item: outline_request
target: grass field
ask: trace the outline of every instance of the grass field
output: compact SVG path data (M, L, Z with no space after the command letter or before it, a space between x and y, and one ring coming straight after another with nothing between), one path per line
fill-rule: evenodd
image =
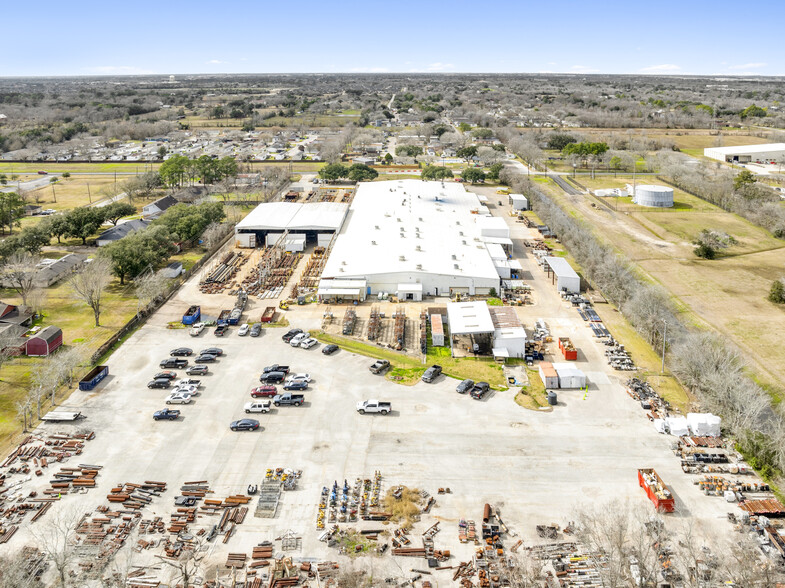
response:
M55 325L63 330L64 346L77 345L83 346L86 358L90 356L96 349L124 324L133 317L137 310L137 302L132 289L120 286L118 280L114 280L105 293L103 298L100 327L94 327L92 312L83 302L75 298L67 282L62 282L48 289L44 307L42 326ZM21 430L21 423L17 421L14 405L17 400L23 398L29 387L31 374L37 366L47 361L47 358L37 358L19 357L12 359L2 366L0 373L0 450L6 449L12 441L12 436ZM4 303L21 304L20 298L11 290L0 289L0 298Z
M92 175L90 176L74 176L67 178L60 178L54 185L54 192L51 185L27 193L27 200L38 204L45 208L51 208L57 210L66 210L87 205L91 202L95 202L106 197L115 184L115 179L113 175ZM122 182L126 178L120 177L117 182Z
M66 171L73 173L142 173L151 169L156 170L160 167L160 163L149 164L134 162L121 163L117 162L73 163L62 163L48 162L14 163L0 162L0 173L5 173L9 175L27 173L37 176L37 171L45 171L49 173L61 173ZM118 175L118 183L122 178Z
M546 185L547 190L576 217L584 220L594 227L597 235L635 263L639 272L644 278L660 285L672 295L686 322L718 331L740 347L761 384L777 399L785 396L781 376L785 369L785 356L782 352L781 334L785 329L785 311L766 299L771 283L782 275L785 255L785 241L774 238L771 234L741 218L701 201L692 210L619 212L601 205L591 207L594 197L580 196L572 197ZM716 261L701 260L694 255L692 240L703 228L722 230L735 237L739 243L727 249Z

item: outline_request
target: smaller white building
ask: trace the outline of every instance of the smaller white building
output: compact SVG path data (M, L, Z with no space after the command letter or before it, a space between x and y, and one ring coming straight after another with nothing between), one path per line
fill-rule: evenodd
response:
M326 302L343 301L356 301L361 302L366 299L367 291L367 284L365 279L322 279L319 284L317 295L320 303Z
M586 385L586 378L585 374L571 363L563 362L555 362L551 365L558 375L559 389L571 389L584 388Z
M441 314L430 314L432 345L441 347L445 344L443 320Z
M475 302L468 302L456 303L452 302L447 304L448 322L451 333L455 335L492 333L495 329L488 306L484 301L477 301Z
M487 237L509 239L510 235L508 226L504 219L500 217L484 216L478 216L475 221L476 224L480 230L480 235L483 237Z
M529 209L529 205L528 200L524 195L520 194L510 194L508 199L510 204L512 205L513 210L518 210L520 211Z
M546 269L552 274L558 291L565 291L573 293L580 293L580 277L565 259L558 257L546 256L544 262Z

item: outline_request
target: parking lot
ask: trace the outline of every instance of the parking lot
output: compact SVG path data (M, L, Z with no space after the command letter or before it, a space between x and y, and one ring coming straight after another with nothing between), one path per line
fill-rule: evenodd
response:
M195 297L197 276L116 351L108 362L110 375L93 393L75 392L66 404L88 417L77 425L43 424L46 431L89 429L97 433L78 460L82 463L103 465L96 488L83 495L67 495L57 507L77 503L85 513L102 503L111 488L124 482L161 481L169 488L143 515L168 518L183 482L207 479L216 499L245 492L249 485L262 483L267 468L285 467L303 471L297 491L284 493L275 519L254 518L251 511L228 544L211 543L212 563L218 566L228 552L248 551L262 540L272 540L290 529L303 539L295 557L337 560L338 554L321 542L315 524L321 487L382 471L382 492L400 483L436 494L438 488L449 487L452 493L438 496L433 514L443 525L437 543L461 559L470 558L474 547L458 543L457 526L459 519L480 519L485 502L499 506L508 526L526 541L537 541L535 525L557 521L564 525L581 505L621 500L649 510L652 506L637 483L636 470L653 466L675 491L678 512L670 521L691 521L705 534L724 529L720 503L708 501L683 473L669 449L672 438L656 434L638 405L623 391L624 376L607 367L601 347L572 307L562 301L532 259L521 257L525 278L532 286L535 305L516 309L526 326L543 317L556 335L569 335L580 351L577 363L590 381L588 392L559 390L559 403L551 413L526 410L514 403L514 391L495 391L480 402L454 392L457 381L441 375L433 384L400 385L368 372L371 359L341 350L331 356L322 355L320 345L306 351L280 341L286 329L265 328L260 338L240 337L233 326L226 337L216 338L210 329L193 338L185 328L167 328L167 323L177 321L187 306L198 299L204 313L215 313L231 296ZM195 350L219 346L225 352L201 379L202 389L192 404L174 407L183 412L179 420L153 422L152 413L165 407L166 390L152 390L145 387L171 349L184 346ZM266 414L244 415L243 408L264 366L275 363L289 365L292 372L308 372L313 379L302 407L279 407ZM324 307L308 304L285 313L290 325L317 330ZM391 415L359 415L355 409L356 402L371 398L393 403ZM259 419L262 428L252 432L230 432L229 422L247 416ZM518 253L529 229L511 224ZM373 562L375 569L399 569L390 556ZM259 315L268 301L250 301L247 316ZM201 517L189 528L212 527L217 517ZM150 550L135 558L138 563L154 561ZM21 529L14 545L22 546L27 529ZM417 316L420 309L413 304L406 314Z

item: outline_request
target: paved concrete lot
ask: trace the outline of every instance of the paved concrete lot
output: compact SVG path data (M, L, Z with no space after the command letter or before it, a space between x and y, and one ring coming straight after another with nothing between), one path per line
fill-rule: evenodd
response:
M321 487L383 472L383 491L400 483L436 494L438 487L451 487L451 495L439 496L432 515L442 522L442 532L436 538L437 547L449 549L458 557L469 557L474 547L457 543L457 525L459 518L480 519L485 502L499 506L508 526L524 539L536 541L535 524L555 522L565 524L580 505L618 499L654 511L635 479L637 467L654 467L675 492L680 512L669 517L672 522L693 518L699 530L710 533L726 529L721 512L735 508L705 497L680 470L678 459L669 450L672 439L656 433L637 404L624 391L622 383L629 374L613 372L605 363L603 346L592 339L590 330L570 305L561 301L532 258L520 257L533 289L536 305L517 309L527 327L542 316L555 336L569 335L580 351L577 366L585 371L590 382L588 393L559 390L559 404L552 413L534 412L515 405L513 391L495 392L481 402L455 392L457 381L441 376L434 384L398 385L367 371L372 360L341 350L331 357L321 354L321 345L309 350L293 348L280 340L285 329L266 328L260 338L239 337L233 327L225 338L216 338L209 329L193 339L186 329L167 329L165 323L178 319L195 297L195 278L109 359L110 376L94 393L75 392L67 403L88 415L78 427L96 431L97 439L88 444L79 462L104 465L97 488L82 496L67 496L63 503L79 503L85 512L104 502L109 489L120 482L165 481L170 490L145 513L168 517L182 482L207 479L217 498L244 492L249 484L260 484L267 468L288 467L304 471L297 491L284 493L275 519L248 517L228 544L213 544L217 563L226 552L250 551L251 546L292 530L302 537L302 549L293 556L336 560L337 553L319 542L315 524ZM151 413L164 407L165 390L148 390L146 384L170 350L180 345L198 350L217 345L226 352L211 368L193 405L178 406L183 416L177 421L153 422ZM281 407L263 415L248 415L261 421L262 428L254 432L231 432L229 422L246 416L242 409L265 364L289 364L294 372L308 372L314 377L303 407ZM323 307L295 307L286 314L293 327L318 328ZM354 403L371 397L394 403L392 415L358 415ZM216 312L230 297L200 296L204 312ZM528 230L510 220L518 255ZM250 316L258 314L270 301L251 301ZM372 565L397 569L394 559L388 556ZM218 517L203 517L196 525L212 526ZM65 430L69 425L43 425L47 430Z

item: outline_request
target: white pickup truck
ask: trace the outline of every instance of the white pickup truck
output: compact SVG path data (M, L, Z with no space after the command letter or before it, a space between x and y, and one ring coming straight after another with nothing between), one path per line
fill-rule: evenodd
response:
M357 410L360 414L373 413L380 413L385 415L392 411L390 402L382 402L375 400L365 400L357 403Z
M272 404L270 400L260 401L246 403L244 406L245 413L265 413L269 412Z

